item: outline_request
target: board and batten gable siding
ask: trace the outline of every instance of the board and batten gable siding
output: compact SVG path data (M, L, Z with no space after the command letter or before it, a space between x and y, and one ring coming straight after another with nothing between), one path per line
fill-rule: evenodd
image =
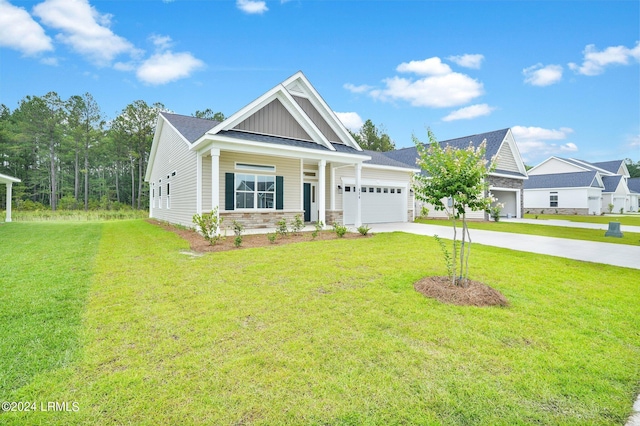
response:
M303 97L297 96L293 96L294 99L303 110L309 117L312 121L329 141L343 144L344 143L338 136L313 105L308 99Z
M407 210L413 210L414 206L413 195L409 190L411 187L412 172L408 171L407 172L392 170L384 170L367 168L365 164L362 168L361 179L366 180L386 182L393 181L398 182L398 187L403 187L407 184ZM337 186L342 184L342 177L355 179L355 167L343 167L335 170L335 184L333 189L327 186L326 199L326 205L328 210L330 203L330 190L335 191L335 210L343 210L343 194L338 192ZM362 182L361 186L374 186ZM328 177L331 169L327 169L327 175Z
M196 153L189 150L188 144L166 123L163 127L162 134L159 140L149 184L155 183L155 207L151 209L153 218L192 227L192 215L196 212ZM162 187L162 208L158 208L158 187L160 178ZM166 194L166 183L170 182L170 208L167 209ZM175 171L175 176L170 175ZM167 181L167 175L171 176Z
M225 173L231 173L282 176L284 180L283 205L284 210L300 210L301 201L300 160L293 158L285 158L261 155L256 155L223 151L220 155L220 174L219 179L220 189L220 207L221 211L228 211L227 206L225 204ZM240 170L235 168L236 162L241 163L260 165L268 165L277 167L275 173L249 170Z
M516 162L515 157L512 151L510 144L505 142L502 145L497 155L496 168L502 170L514 172L519 173L520 171Z
M312 139L292 115L286 109L278 99L274 100L240 123L233 129L240 130L295 139L312 141Z
M553 158L545 163L537 166L535 168L528 171L528 175L532 176L537 175L541 175L563 173L581 172L586 170L579 167L554 158Z

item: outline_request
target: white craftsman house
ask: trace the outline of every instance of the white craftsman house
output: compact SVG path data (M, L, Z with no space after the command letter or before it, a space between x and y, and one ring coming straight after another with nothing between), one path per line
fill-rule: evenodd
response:
M529 170L529 179L525 185L525 210L531 213L586 214L599 214L609 212L609 205L612 204L612 211L616 213L622 212L638 211L638 193L630 189L628 185L629 173L624 161L620 160L592 163L571 158L562 158L553 156Z
M303 74L298 72L221 122L162 112L159 115L145 179L150 185L150 217L192 227L192 215L217 209L227 224L236 219L249 228L274 227L278 220L285 218L289 221L296 215L303 215L305 222L341 223L357 226L371 223L412 221L414 216L411 180L416 168L374 152L362 150L333 112Z
M493 159L496 163L496 169L488 175L489 190L496 200L504 205L500 215L514 217L522 217L523 211L523 183L527 178L526 168L522 160L511 130L509 128L439 142L442 147L450 146L459 149L466 149L471 145L476 147L486 140L486 151L485 156L489 163ZM383 153L388 157L401 162L409 166L415 166L418 155L416 146ZM436 217L443 218L447 216L445 211L436 211L431 205L425 205L429 210L429 217ZM488 219L486 212L478 211L474 212L470 211L466 214L468 218L477 219ZM422 202L416 201L415 210L419 215L422 208Z

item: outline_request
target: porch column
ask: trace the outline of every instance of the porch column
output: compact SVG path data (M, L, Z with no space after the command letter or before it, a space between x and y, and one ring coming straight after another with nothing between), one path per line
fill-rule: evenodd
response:
M330 168L330 182L329 186L330 196L330 210L335 210L335 191L336 193L335 184L335 169L332 164Z
M318 221L326 225L326 202L325 197L326 191L325 174L326 164L326 160L320 160L318 164L318 207L319 211L318 216Z
M212 211L219 207L220 194L219 193L220 188L219 175L219 162L220 150L214 147L211 151L211 182L212 190L211 195L212 199L212 203L211 207Z
M300 210L304 210L304 160L300 158L300 195L301 193L300 200Z
M361 178L362 164L358 163L355 167L356 168L355 172L355 181L357 197L356 211L355 226L359 228L362 224L361 205Z
M196 182L196 214L202 214L202 190L203 184L202 180L203 176L202 175L202 154L197 153L197 160L196 175L197 173Z
M11 222L12 221L11 217L12 199L12 182L8 182L6 185L6 217L5 221L7 222Z

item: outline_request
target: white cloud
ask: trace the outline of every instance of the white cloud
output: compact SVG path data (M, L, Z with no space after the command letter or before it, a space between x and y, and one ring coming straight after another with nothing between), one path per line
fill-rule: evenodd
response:
M248 14L261 14L268 11L265 1L243 0L237 0L236 5L240 10Z
M525 160L540 159L553 155L579 151L577 145L572 142L555 142L558 141L564 141L568 136L574 132L571 128L562 127L559 129L547 129L539 127L535 127L513 126L512 132L520 152Z
M85 0L47 0L33 7L34 14L40 18L45 25L62 31L55 38L66 44L79 53L86 56L98 66L108 66L114 58L121 54L128 53L133 55L140 54L129 41L115 34L109 29L111 16L107 14L101 14Z
M52 57L46 57L48 58L43 58L39 61L43 64L51 66L57 66L59 65L58 58Z
M544 66L540 63L524 69L523 70L523 74L525 78L524 82L536 86L548 86L558 82L562 79L563 69L561 65L550 65Z
M484 58L483 54L463 54L465 55L451 56L447 57L446 59L457 64L458 65L463 67L475 69L479 69Z
M569 68L579 74L590 76L594 76L604 73L606 67L612 65L628 65L631 59L640 60L640 42L637 42L635 48L628 48L624 46L614 46L608 47L601 51L596 50L595 45L591 44L586 46L583 52L584 56L582 65L578 65L574 63L569 63Z
M204 63L187 52L175 53L169 51L161 53L156 53L142 63L142 64L137 70L136 74L139 80L145 83L153 85L160 85L188 77L195 71L203 67Z
M170 36L163 36L154 34L149 37L151 41L158 49L165 50L173 46L173 42Z
M464 119L471 119L492 114L490 113L496 109L491 107L487 104L477 104L466 107L457 110L452 112L442 119L442 120L446 122Z
M439 57L434 57L419 61L413 61L402 63L396 67L396 71L401 72L409 72L421 75L445 75L451 73L451 68L447 64L443 64Z
M372 89L373 89L373 87L368 85L361 85L357 86L350 83L343 84L343 88L353 93L362 93L367 92Z
M627 138L627 146L631 148L640 148L640 134L636 135L628 136Z
M44 52L53 50L53 46L51 38L45 34L44 30L31 16L25 9L13 5L4 0L0 0L0 46L8 47L19 51L28 56L32 56Z
M355 112L335 112L336 115L346 128L352 131L356 132L363 126L364 122L360 116Z
M410 102L413 106L436 107L451 107L465 104L482 95L484 92L482 83L463 74L452 72L448 74L428 77L416 80L394 77L385 79L386 88L369 91L373 98L385 101L400 99Z

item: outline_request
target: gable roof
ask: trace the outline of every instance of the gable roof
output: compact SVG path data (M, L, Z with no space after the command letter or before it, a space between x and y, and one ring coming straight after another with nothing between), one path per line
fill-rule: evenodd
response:
M489 160L497 155L502 145L510 132L509 128L499 130L473 135L442 141L438 143L443 147L450 146L457 149L466 149L470 144L477 147L486 139L486 149L485 158ZM416 161L419 155L415 146L392 151L384 152L384 155L392 159L403 163L412 167L416 167ZM503 174L521 178L527 178L526 173L495 169L494 174ZM519 164L522 168L524 171L524 164Z
M612 160L614 161L610 161L591 163L594 166L607 171L614 174L618 174L618 173L624 162L623 160Z
M524 184L524 189L545 189L560 188L601 187L598 181L598 171L584 171L582 172L578 172L551 174L537 175L529 176L529 178Z
M221 122L212 120L164 112L159 113L190 143L192 144L210 130Z
M271 89L208 131L193 143L194 147L211 140L221 132L234 130L241 131L248 131L265 135L301 140L308 140L321 145L332 151L336 151L334 144L342 144L350 147L358 151L362 150L335 114L324 101L302 72L298 72L286 80ZM264 130L264 123L270 124L268 108L273 109L296 129L290 132L283 128L272 128L268 131ZM252 123L250 117L257 117Z
M368 150L364 150L364 153L370 156L371 160L366 161L362 164L377 165L391 167L401 168L406 169L412 169L419 172L419 168L417 165L411 166L407 164L393 159L386 155L388 152L381 152Z
M604 192L615 192L623 176L619 175L615 175L613 176L603 176L603 178L602 179L605 187L603 191Z
M637 178L633 178L627 179L627 185L629 189L632 193L640 193L640 177L635 177Z

